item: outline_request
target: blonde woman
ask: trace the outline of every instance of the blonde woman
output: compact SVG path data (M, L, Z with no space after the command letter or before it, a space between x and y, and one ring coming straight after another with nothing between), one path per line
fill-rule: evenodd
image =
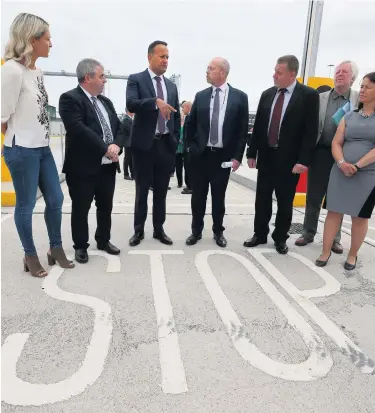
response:
M39 17L26 13L21 13L14 20L10 29L10 38L5 51L4 64L1 68L2 101L1 112L1 129L5 136L4 143L4 158L11 174L16 194L15 223L25 253L24 262L24 270L36 277L45 277L47 272L40 263L33 240L32 227L32 215L36 200L38 185L46 202L45 218L50 244L50 249L47 254L49 264L53 265L56 261L64 268L73 268L74 264L67 259L62 247L61 234L61 226L63 195L60 184L57 169L49 145L49 120L47 112L48 98L44 85L42 71L34 65L39 57L48 57L51 44L49 27L48 23Z

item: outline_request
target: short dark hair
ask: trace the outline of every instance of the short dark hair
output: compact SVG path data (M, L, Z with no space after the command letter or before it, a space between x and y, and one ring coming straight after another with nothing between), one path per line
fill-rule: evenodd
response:
M375 72L370 72L364 76L362 80L367 79L372 83L374 83L375 85ZM356 111L357 112L363 108L363 104L361 101L358 105L358 109L354 111ZM374 109L375 111L375 108Z
M168 44L166 42L158 40L157 40L153 42L149 45L148 50L148 54L153 54L154 52L155 47L159 45L168 46Z
M292 55L286 55L279 57L277 61L278 64L287 64L288 71L297 73L298 75L299 67L299 62L296 56Z

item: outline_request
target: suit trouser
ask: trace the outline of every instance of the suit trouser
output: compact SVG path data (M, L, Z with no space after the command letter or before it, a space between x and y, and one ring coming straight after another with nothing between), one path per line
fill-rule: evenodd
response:
M161 231L166 218L166 199L171 172L174 163L175 153L175 148L171 146L170 135L168 134L159 139L154 139L153 145L151 149L147 151L142 151L138 149L132 148L133 163L133 167L135 175L136 191L134 217L134 228L135 232L143 232L148 212L148 193L151 185L153 188L153 227L156 232Z
M190 163L189 156L188 152L185 151L183 155L184 157L183 161L184 165L185 180L185 184L187 188L187 189L191 189L190 174Z
M175 159L175 164L176 174L179 187L180 186L182 186L183 180L183 171L184 161L184 157L183 153L177 153Z
M129 176L129 175L133 177L133 173L132 156L132 152L131 148L128 147L124 149L125 151L124 157L123 168L124 176Z
M71 221L71 228L73 241L75 249L87 249L90 245L88 242L89 238L88 215L93 199L95 199L96 209L97 227L95 235L95 240L101 244L106 243L110 240L111 224L111 216L113 204L113 197L115 188L116 172L116 164L112 164L102 165L98 174L81 176L68 174L66 176L66 180L72 202Z
M213 152L207 148L201 156L197 157L191 156L189 163L190 178L193 192L191 200L192 216L192 233L195 235L201 234L204 227L204 218L206 210L207 197L209 186L211 187L212 207L212 213L213 225L212 229L215 234L220 234L226 229L222 226L225 213L225 196L230 174L230 168L221 168L221 163L228 158L223 156L224 152L219 150Z
M327 192L330 174L334 161L330 147L317 146L313 161L309 167L308 176L307 197L305 214L303 235L306 240L313 240L316 234L317 230L320 212L323 200ZM335 241L340 242L341 238L341 225L337 234L336 233Z
M258 171L256 194L254 228L255 235L261 240L266 240L269 232L269 225L272 215L273 193L275 191L278 206L275 223L275 228L272 237L276 243L285 242L289 237L288 232L291 225L293 213L293 202L298 181L300 175L292 173L292 168L285 168L281 160L278 159L278 150L269 149L266 163Z

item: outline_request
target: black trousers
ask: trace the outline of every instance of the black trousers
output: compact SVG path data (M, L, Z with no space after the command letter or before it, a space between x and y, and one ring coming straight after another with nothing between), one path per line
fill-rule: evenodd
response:
M190 163L189 154L186 152L184 152L184 164L185 180L185 184L187 188L187 189L191 189L190 174Z
M133 167L135 175L136 187L136 192L134 216L134 228L135 232L143 232L148 212L148 192L151 185L153 188L153 227L156 232L162 230L166 217L166 199L170 178L175 156L175 148L171 148L170 135L166 135L159 139L154 139L153 147L148 151L142 151L132 148L133 162Z
M105 243L110 240L111 226L111 216L113 204L113 197L115 188L116 168L116 164L110 164L106 165L102 165L99 173L94 175L84 176L66 174L66 180L72 202L71 221L71 225L72 237L75 249L87 249L90 245L88 242L89 238L88 215L93 199L95 199L96 208L97 226L95 237L97 243Z
M181 153L177 153L175 157L175 164L176 174L179 187L180 186L182 186L183 182L183 167L184 161L183 154Z
M124 149L126 150L125 151L124 157L123 168L124 176L129 176L133 177L133 170L132 153L132 149L128 147Z
M330 174L334 161L330 147L326 147L318 146L314 155L313 161L309 167L308 176L307 196L306 205L303 236L309 240L313 240L316 234L318 225L319 217L323 200L327 192ZM335 238L335 241L340 242L341 238L341 225Z
M202 155L198 157L191 157L189 163L190 178L193 192L191 200L192 216L192 233L195 235L202 233L204 226L204 218L206 210L206 205L209 186L211 187L213 230L214 234L220 234L226 229L222 226L225 213L225 196L230 174L230 168L221 168L221 162L228 161L223 150L217 150L216 152L206 149Z
M183 185L183 179L185 182L185 184L188 189L190 189L190 185L188 171L188 154L186 153L177 153L176 156L175 162L176 168L176 174L179 187Z
M272 215L273 192L275 191L278 206L275 224L275 228L272 237L275 242L285 242L289 237L288 232L292 223L293 209L293 202L300 174L292 174L292 168L285 168L281 159L278 159L278 150L269 149L268 155L267 166L258 170L255 209L254 231L256 236L262 240L266 240L269 232L269 225Z

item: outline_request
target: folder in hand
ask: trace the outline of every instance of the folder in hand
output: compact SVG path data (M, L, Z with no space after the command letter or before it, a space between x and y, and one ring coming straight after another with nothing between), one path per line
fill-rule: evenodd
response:
M343 117L344 117L344 115L352 110L352 106L350 101L349 101L342 107L338 109L336 113L331 117L335 123L337 127L338 125Z

